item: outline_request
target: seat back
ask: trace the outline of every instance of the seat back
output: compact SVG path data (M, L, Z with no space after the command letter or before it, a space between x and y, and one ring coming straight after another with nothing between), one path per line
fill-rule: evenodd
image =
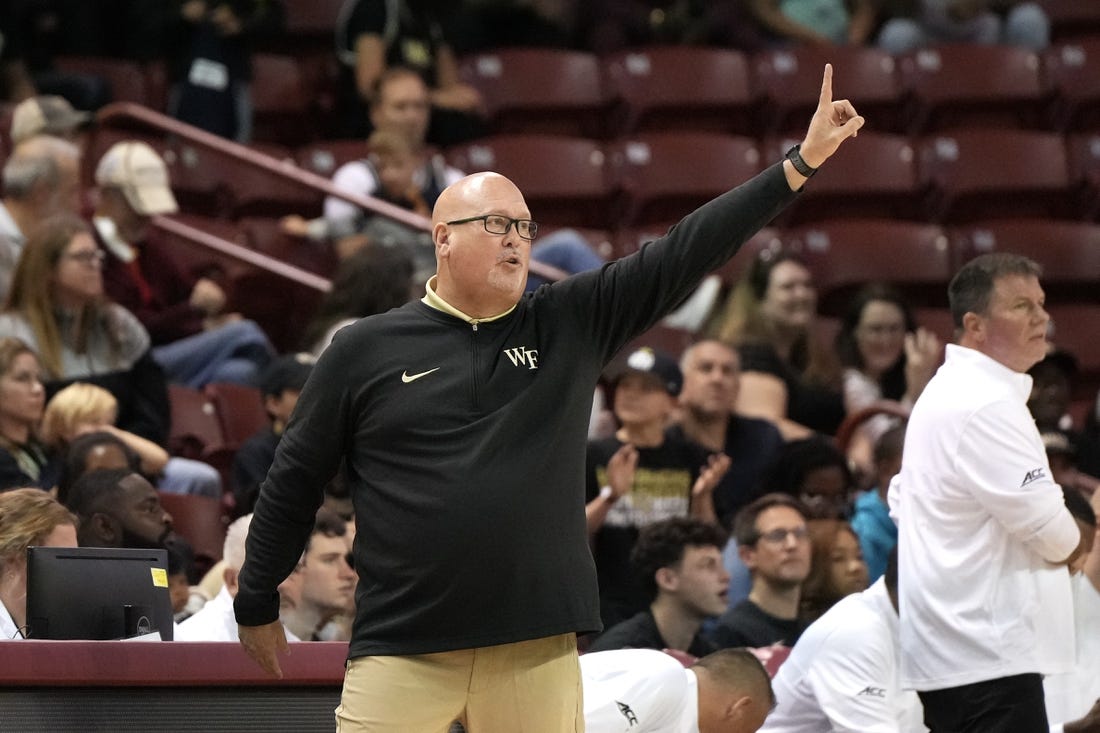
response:
M1053 121L1057 129L1079 131L1083 130L1100 131L1100 75L1097 71L1100 66L1100 35L1060 44L1047 49L1044 55L1045 71L1056 94Z
M608 101L604 91L598 61L595 55L588 52L546 48L506 48L462 59L460 75L482 93L492 128L500 133L539 132L602 137Z
M945 44L919 50L900 58L900 83L913 96L909 132L945 131L962 126L991 126L1025 128L1039 128L1043 121L1043 105L1048 95L1048 87L1042 74L1040 58L1035 52L1021 47L1004 45Z
M204 569L208 569L222 559L227 528L226 519L221 501L205 496L181 494L158 491L158 496L163 507L172 517L174 531L186 539L193 549L196 565Z
M623 218L623 225L633 226L678 220L698 206L723 193L761 171L761 156L755 140L745 137L704 132L656 132L638 135L616 143L612 148L612 164L627 197L626 212Z
M919 174L923 182L933 187L928 214L936 222L964 222L982 218L1027 216L1050 217L1073 216L1076 210L1070 185L1065 141L1059 134L1006 129L962 129L922 139L918 147Z
M258 388L232 383L209 383L202 390L214 406L226 445L238 449L243 443L270 423L270 419L263 405L263 396Z
M167 450L173 455L186 458L201 459L207 452L221 448L225 442L215 405L202 391L176 383L168 383L168 391L171 415Z
M640 131L663 130L703 130L741 134L752 134L752 116L757 100L752 87L749 64L745 55L737 50L686 46L655 46L638 48L617 53L603 60L602 66L609 94L617 104L615 127L619 133L632 134Z

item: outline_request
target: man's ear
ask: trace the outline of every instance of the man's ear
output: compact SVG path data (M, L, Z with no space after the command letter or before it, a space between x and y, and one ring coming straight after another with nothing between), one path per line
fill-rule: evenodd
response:
M666 567L662 567L657 570L655 574L655 581L659 590L675 591L678 587L678 575L673 569Z
M973 312L968 312L963 316L962 327L963 333L968 335L977 340L984 340L985 332L985 319Z
M739 697L730 698L723 712L723 718L726 720L738 720L746 716L749 712L753 705L753 700L749 695L744 695Z
M121 543L121 534L118 522L108 514L97 512L90 517L89 521L94 535L110 546L119 546Z
M738 554L743 564L750 570L755 569L755 548L749 545L738 545Z
M444 223L440 222L435 224L432 235L438 257L445 258L449 255L450 243L449 237L450 233L449 227Z

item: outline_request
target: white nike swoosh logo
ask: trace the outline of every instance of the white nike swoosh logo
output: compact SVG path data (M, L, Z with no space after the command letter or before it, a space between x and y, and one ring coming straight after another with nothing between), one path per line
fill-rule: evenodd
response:
M442 367L437 367L427 371L412 375L408 375L407 371L403 372L401 379L403 383L410 383L420 378L439 370Z

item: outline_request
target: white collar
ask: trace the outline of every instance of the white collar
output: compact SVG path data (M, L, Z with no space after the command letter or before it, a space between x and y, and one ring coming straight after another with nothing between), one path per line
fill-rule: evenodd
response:
M22 640L24 637L15 623L13 618L4 605L0 600L0 641L18 640Z
M1018 372L987 355L973 348L952 344L947 344L945 354L945 362L971 366L985 373L991 378L1006 384L1018 393L1025 400L1030 396L1032 385L1032 377L1025 373Z
M93 218L93 223L101 239L108 250L117 258L126 263L131 263L136 259L137 253L133 246L123 240L119 235L116 223L111 218L98 216Z

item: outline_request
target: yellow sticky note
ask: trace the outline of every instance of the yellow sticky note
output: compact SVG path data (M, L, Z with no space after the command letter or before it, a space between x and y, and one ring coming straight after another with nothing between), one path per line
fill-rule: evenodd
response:
M151 572L153 585L156 587L168 587L167 571L162 568L150 568Z

